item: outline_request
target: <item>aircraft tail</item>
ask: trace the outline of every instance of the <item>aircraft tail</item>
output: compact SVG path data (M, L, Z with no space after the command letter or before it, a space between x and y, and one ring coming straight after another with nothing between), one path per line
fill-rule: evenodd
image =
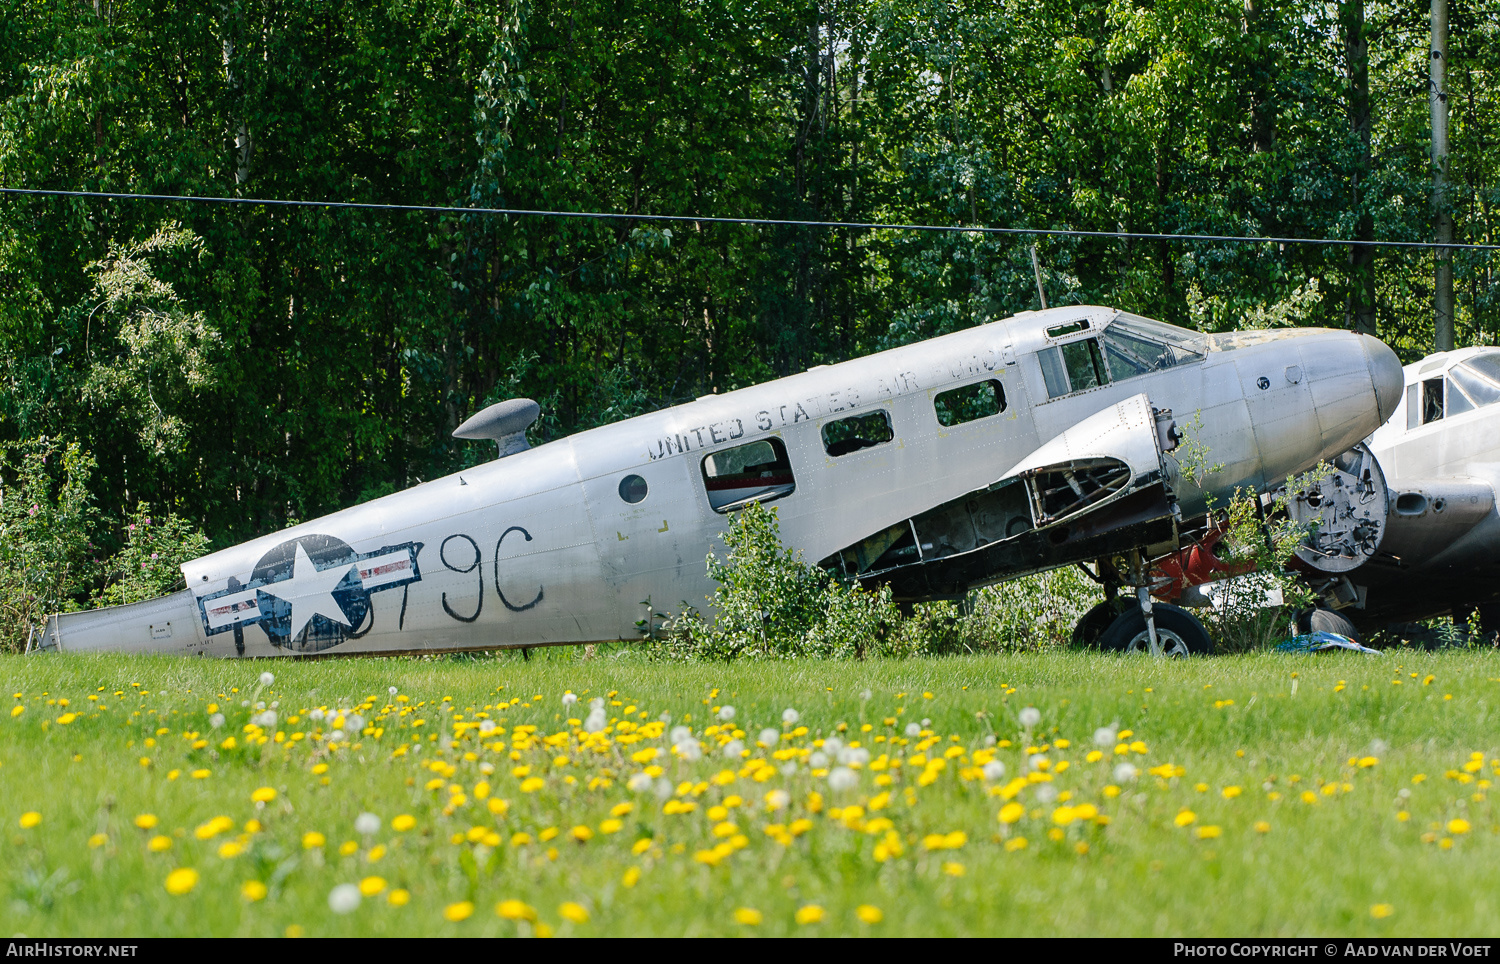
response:
M152 653L184 654L200 651L204 646L198 626L198 608L190 591L184 590L171 595L126 605L49 616L29 651Z

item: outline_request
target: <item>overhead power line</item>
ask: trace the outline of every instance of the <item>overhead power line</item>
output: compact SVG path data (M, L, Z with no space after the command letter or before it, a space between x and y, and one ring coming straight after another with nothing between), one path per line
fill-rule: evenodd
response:
M0 194L69 197L134 201L179 202L249 206L373 210L428 213L680 223L729 224L758 226L909 231L959 234L1082 237L1122 240L1145 240L1222 243L1358 246L1393 248L1500 251L1500 244L1449 243L1256 236L1244 236L1030 228L866 222L857 222L601 212L591 212L429 205L406 205L359 202L172 195L15 188L0 188Z

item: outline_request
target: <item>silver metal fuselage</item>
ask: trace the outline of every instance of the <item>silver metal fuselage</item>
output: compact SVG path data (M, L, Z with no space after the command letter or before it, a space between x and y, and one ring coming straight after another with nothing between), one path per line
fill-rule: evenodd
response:
M993 484L1047 444L1084 444L1066 433L1092 416L1144 394L1151 409L1167 409L1207 447L1206 462L1221 466L1204 484L1224 494L1242 486L1258 491L1354 445L1382 423L1399 401L1399 364L1388 348L1372 338L1339 331L1299 330L1206 336L1207 350L1194 361L1052 398L1037 352L1099 334L1119 313L1106 307L1072 307L1032 313L585 431L185 563L186 591L148 603L52 617L43 648L198 653L221 656L477 649L639 639L650 614L703 603L712 590L704 563L731 518L713 508L706 458L760 439L780 440L795 488L774 501L784 541L816 562L927 509ZM989 380L1000 383L1005 408L997 414L946 427L937 418L936 395ZM883 411L893 438L833 456L823 430L832 422ZM1202 513L1204 493L1167 458L1161 463L1180 517ZM344 547L341 565L319 569L319 547ZM1048 337L1071 321L1085 323L1074 332Z

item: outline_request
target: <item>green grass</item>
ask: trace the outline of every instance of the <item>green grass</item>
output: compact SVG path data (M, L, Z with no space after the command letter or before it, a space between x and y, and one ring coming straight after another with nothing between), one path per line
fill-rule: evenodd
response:
M521 658L243 663L158 658L8 657L0 661L14 717L0 711L0 898L6 932L31 936L160 935L503 935L550 929L561 935L847 934L1286 935L1492 935L1500 931L1500 819L1486 788L1500 762L1500 661L1482 652L1243 656L1166 663L1075 653L875 662L686 665L558 652ZM837 793L803 761L789 776L753 742L791 706L809 731L779 745L804 751L845 724L842 737L907 765L856 770L857 787ZM673 758L666 737L583 749L560 700L566 689L584 697L570 715L584 719L589 698L617 694L607 713L688 725L709 750L696 764ZM666 814L655 793L629 791L633 752L657 746L670 785L705 783L691 813ZM356 705L370 696L369 732L329 751L308 709ZM1026 770L1026 748L1046 744L1054 779L1019 790L1026 814L1013 827L1000 824L1001 788ZM707 810L733 794L745 801L728 816L746 840L714 867L694 859L720 842ZM732 705L752 753L728 762L706 730L713 707ZM1096 729L1116 722L1148 749L1088 762ZM329 910L330 890L377 875L387 887L344 915ZM1094 807L1110 822L1074 821L1049 840L1058 807L1044 786ZM279 700L280 720L257 747L243 699ZM972 764L992 734L1007 776L988 784ZM514 726L562 735L560 746L513 750ZM453 740L455 717L474 723L484 710L505 731ZM962 749L931 781L911 759L927 741L926 756ZM495 905L513 898L536 909L537 924L499 918ZM200 875L188 894L169 895L163 883L179 867ZM763 828L806 818L813 828L781 844ZM503 817L475 798L487 762L493 797L509 802ZM963 831L968 841L955 849L926 850L924 837ZM845 810L886 790L890 805L850 820ZM618 833L600 832L612 806L634 802ZM194 829L222 814L235 828L202 841ZM552 828L558 838L512 847L511 835ZM763 800L770 790L788 791L789 809L769 814ZM466 921L447 921L444 909L467 900L477 908ZM1016 714L1033 705L1042 721L1028 737ZM927 719L934 738L904 738L905 726ZM855 917L859 905L878 907L884 920L871 926ZM825 909L821 924L794 920L807 904ZM381 818L377 833L356 832L360 812ZM877 862L875 847L893 838L902 853ZM587 909L586 924L563 918L565 901ZM268 885L260 901L241 896L247 880ZM1141 770L1133 781L1112 774L1123 758ZM762 914L757 926L735 922L739 907ZM326 846L303 849L306 832L324 833ZM523 793L519 764L543 785ZM1167 780L1146 771L1168 763L1182 770ZM269 805L251 802L259 787L277 790ZM173 841L165 853L147 850L158 833ZM275 743L274 732L308 734L297 743ZM452 841L475 828L494 842ZM133 825L146 812L160 820L151 832ZM575 825L595 832L585 844L569 839ZM455 769L442 777L424 765L439 759ZM222 858L219 847L239 840L244 852ZM405 907L387 900L396 887L411 895ZM415 818L405 833L391 827L401 813ZM867 833L873 819L890 820L890 831ZM452 806L450 786L461 786L467 802ZM228 718L211 728L210 702ZM256 696L262 670L276 681Z

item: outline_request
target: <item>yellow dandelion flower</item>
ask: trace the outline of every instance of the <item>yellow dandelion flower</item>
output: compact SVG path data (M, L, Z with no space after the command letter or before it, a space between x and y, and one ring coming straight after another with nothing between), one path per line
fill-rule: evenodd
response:
M998 819L999 821L1006 824L1013 824L1020 820L1025 814L1025 808L1020 802L1012 802L1007 804L999 810Z
M641 872L640 868L632 866L626 870L622 877L622 885L628 888L633 888L639 881L641 876Z
M460 922L469 918L473 913L475 908L473 903L469 901L463 901L447 905L443 912L444 918L451 922Z
M251 794L252 802L267 803L274 801L277 796L277 791L271 787L260 787Z
M1175 825L1179 827L1187 827L1196 821L1196 814L1190 810L1183 810L1177 814L1174 820Z
M1447 832L1454 835L1460 835L1469 832L1471 826L1469 822L1461 818L1456 818L1449 821L1447 825Z
M92 849L96 849L103 846L108 840L107 834L102 833L96 833L88 838L88 846Z
M1371 906L1370 911L1371 917L1377 919L1383 919L1390 916L1394 913L1394 908L1391 904L1379 903Z
M1196 835L1200 839L1215 839L1222 836L1222 827L1215 825L1205 825L1197 828Z
M184 895L193 890L199 881L199 875L197 871L191 868L180 868L173 871L167 876L164 886L168 893L177 896Z
M1028 845L1028 840L1024 837L1016 837L1006 841L1003 848L1008 852L1013 852L1025 849Z
M565 902L559 906L558 911L560 916L576 924L583 924L589 922L590 916L586 908L575 902Z
M218 854L221 859L230 859L240 854L244 850L244 846L236 841L227 841L218 848Z
M585 843L594 837L594 831L586 825L576 825L570 831L570 836L579 843Z
M408 890L404 889L395 889L390 892L387 897L388 903L393 906L399 907L407 905L410 900L410 894Z
M305 833L301 839L301 844L304 850L311 850L323 847L326 843L326 837L321 833L313 831Z
M868 904L858 905L855 911L856 917L864 923L872 925L880 923L883 919L883 913L878 907Z
M163 852L169 850L173 844L170 838L163 835L158 835L150 839L147 845L150 852Z
M190 775L193 779L206 779L211 776L211 771L205 768L200 768L192 771Z
M733 918L737 923L748 926L756 926L762 923L763 917L761 912L752 908L744 907L739 907L733 913Z
M1225 799L1234 799L1242 794L1242 788L1238 786L1227 786L1222 789L1221 794Z
M39 825L42 819L41 813L34 811L29 811L22 814L19 819L19 825L24 829L30 829Z
M821 906L814 904L801 906L795 913L795 920L800 925L809 925L821 922L826 914Z
M1271 826L1269 822L1262 820L1256 822L1254 825L1254 830L1259 833L1263 834L1267 833L1271 830Z
M536 911L529 905L519 900L509 899L500 902L496 905L495 912L499 917L509 920L518 920L536 921L537 917Z
M392 828L399 832L405 832L411 830L416 824L415 818L409 814L400 814L391 821Z
M956 862L945 862L942 866L942 872L946 875L954 877L963 877L966 873L966 868L964 864Z

